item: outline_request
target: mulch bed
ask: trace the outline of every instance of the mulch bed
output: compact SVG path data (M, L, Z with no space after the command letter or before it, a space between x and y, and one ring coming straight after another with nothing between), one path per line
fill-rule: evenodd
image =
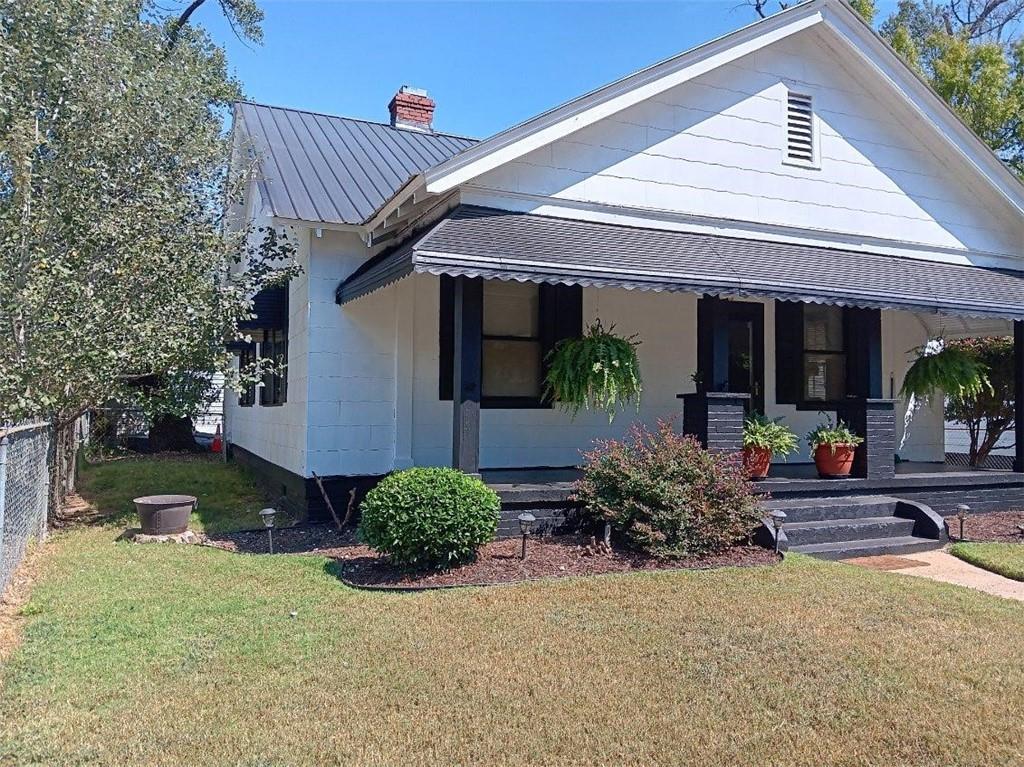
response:
M677 569L705 569L734 566L758 566L776 564L780 559L773 551L755 546L739 546L713 556L666 560L658 559L617 547L606 553L594 550L590 536L566 535L531 538L528 542L527 560L520 560L521 539L497 540L482 547L475 561L447 571L410 572L392 565L387 559L356 540L353 529L340 533L330 526L318 525L277 529L274 533L274 552L285 554L316 554L334 559L339 565L342 579L352 585L371 588L398 588L407 589L499 584L541 578ZM242 532L210 536L208 545L244 553L267 553L267 535L262 532Z
M1024 524L1024 511L1011 511L1009 512L998 512L971 514L965 519L963 540L969 542L995 542L1024 543L1024 538L1018 525ZM957 542L961 540L959 536L959 521L955 515L945 517L950 541Z

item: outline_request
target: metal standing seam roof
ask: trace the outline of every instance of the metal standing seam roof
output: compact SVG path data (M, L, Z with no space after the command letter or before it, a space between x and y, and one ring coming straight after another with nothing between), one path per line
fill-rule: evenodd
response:
M724 296L762 296L784 300L1024 320L1024 272L967 266L815 246L609 224L466 206L460 206L424 233L372 258L337 287L337 302L344 304L413 272L662 291L685 291Z
M237 106L242 128L251 140L260 164L260 186L272 215L283 218L335 224L361 224L369 218L413 176L474 144L476 140L439 133L430 133L393 127L387 124L239 101Z

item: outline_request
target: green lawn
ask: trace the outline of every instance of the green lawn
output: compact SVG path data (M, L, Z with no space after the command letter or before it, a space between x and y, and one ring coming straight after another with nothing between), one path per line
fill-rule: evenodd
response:
M168 494L184 494L196 496L199 501L191 522L192 529L214 533L261 527L258 511L266 505L266 497L247 473L236 465L225 464L218 456L198 456L170 458L129 459L96 464L82 464L79 485L80 493L115 523L138 526L138 520L132 499L141 495Z
M950 553L971 564L1015 580L1024 581L1024 544L1014 543L956 543L950 547Z
M690 765L1010 765L1024 759L1019 703L1024 697L1024 609L1017 603L939 583L792 556L780 567L685 573L652 573L535 582L505 587L398 594L358 592L342 586L323 557L238 555L210 548L114 543L120 526L78 528L53 535L24 618L24 642L0 671L0 764L102 765Z

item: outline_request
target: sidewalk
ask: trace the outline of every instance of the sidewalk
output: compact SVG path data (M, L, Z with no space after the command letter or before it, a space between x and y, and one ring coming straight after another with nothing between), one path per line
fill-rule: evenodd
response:
M847 563L945 582L970 588L997 596L1024 602L1024 582L1012 580L969 564L955 557L944 550L935 550L901 556L865 557L845 560Z

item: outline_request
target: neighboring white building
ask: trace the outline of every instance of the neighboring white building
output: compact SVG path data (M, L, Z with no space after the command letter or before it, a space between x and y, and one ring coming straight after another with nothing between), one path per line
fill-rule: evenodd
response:
M264 323L287 351L287 389L244 404L226 395L226 436L235 457L254 465L298 505L319 511L313 473L325 478L343 506L347 488L411 465L453 465L472 470L575 466L595 439L621 436L635 417L647 422L678 415L696 374L710 391L745 393L771 417L782 417L799 435L819 420L819 413L897 396L914 349L936 334L1013 333L1012 320L1024 319L1024 187L842 0L811 0L580 97L479 143L432 130L433 103L424 93L403 88L391 102L391 125L240 102L235 111L235 141L256 146L262 171L247 193L247 216L289 230L304 270L279 301L277 322ZM598 317L625 334L638 334L645 390L639 413L625 412L612 424L600 413L574 419L538 400L543 353L561 335L577 332ZM943 462L944 428L940 406L918 413L899 458L917 462ZM454 381L454 357L474 336L454 337L453 312L463 311L463 332L475 332L479 368ZM751 355L759 364L740 382L728 362ZM887 416L901 433L904 402ZM891 443L878 466L892 465ZM718 348L711 339L717 331L727 340ZM453 414L453 387L462 415Z

